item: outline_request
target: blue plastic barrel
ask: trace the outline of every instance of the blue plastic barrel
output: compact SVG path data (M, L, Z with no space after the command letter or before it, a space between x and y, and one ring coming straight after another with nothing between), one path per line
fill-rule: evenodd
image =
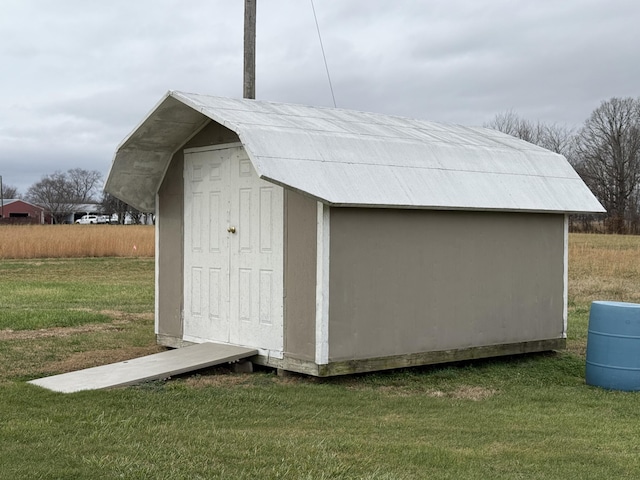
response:
M633 391L640 391L640 304L620 302L594 301L591 306L588 330L586 364L586 384L614 390Z

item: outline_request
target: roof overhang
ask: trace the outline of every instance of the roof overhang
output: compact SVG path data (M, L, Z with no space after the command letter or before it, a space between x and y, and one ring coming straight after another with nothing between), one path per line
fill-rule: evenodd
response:
M211 119L178 100L169 92L128 136L124 140L117 148L104 189L126 203L143 212L155 212L155 197L173 154L183 145L185 141L202 128Z

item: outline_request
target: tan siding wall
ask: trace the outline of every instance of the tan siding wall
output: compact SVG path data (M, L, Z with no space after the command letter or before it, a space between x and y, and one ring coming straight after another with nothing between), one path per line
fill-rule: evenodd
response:
M335 208L331 210L329 357L335 361L563 337L563 215Z
M158 334L182 339L183 284L183 263L184 253L183 249L184 199L184 183L183 179L184 157L183 148L200 147L225 143L239 142L239 139L235 133L216 123L211 122L183 146L173 157L159 190L158 228L157 233L159 237L158 264Z
M291 191L285 190L285 321L285 354L301 359L314 361L315 355L315 320L316 308L315 304L316 260L316 201Z
M159 202L157 228L159 246L158 253L158 329L156 333L173 337L182 338L183 276L183 247L182 236L184 187L182 177L184 157L181 150L173 157L162 184L159 190Z

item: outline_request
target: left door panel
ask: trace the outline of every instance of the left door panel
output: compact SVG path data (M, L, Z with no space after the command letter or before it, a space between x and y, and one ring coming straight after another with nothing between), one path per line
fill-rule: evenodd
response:
M184 293L184 340L197 342L210 341L229 342L229 251L227 229L229 210L229 158L232 149L197 152L185 152L184 175L185 190L184 273L185 288Z

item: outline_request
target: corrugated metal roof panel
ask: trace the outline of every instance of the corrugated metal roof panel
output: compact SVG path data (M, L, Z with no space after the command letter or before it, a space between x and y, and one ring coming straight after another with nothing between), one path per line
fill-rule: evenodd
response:
M260 177L312 196L329 204L354 206L559 212L600 212L605 211L563 156L493 130L441 124L392 116L343 110L214 97L171 91L121 146L116 155L108 183L110 191L126 194L125 176L151 175L158 183L172 153L205 118L209 118L237 132ZM139 191L132 196L149 195ZM152 185L145 181L145 192ZM141 198L142 203L151 203Z

